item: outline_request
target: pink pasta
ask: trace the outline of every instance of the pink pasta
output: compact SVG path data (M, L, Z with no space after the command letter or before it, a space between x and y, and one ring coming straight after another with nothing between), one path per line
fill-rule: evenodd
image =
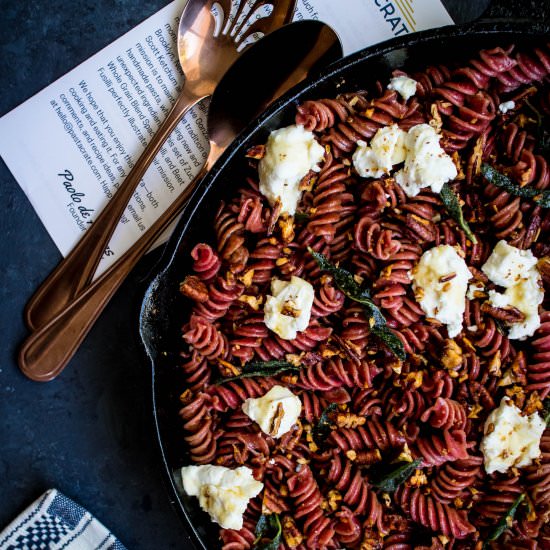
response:
M182 312L180 357L182 442L191 463L249 467L265 488L248 504L241 531L221 530L219 546L227 550L253 549L257 543L255 527L262 514L276 514L281 526L279 549L481 549L488 539L497 538L488 548L550 548L550 435L547 429L540 442L540 455L527 465L487 474L481 442L494 427L487 424L488 416L506 396L526 415L543 414L544 401L550 396L550 300L545 296L537 312L540 323L525 339L512 339L508 329L526 317L516 306L496 306L489 298L491 291L503 292L482 269L499 239L535 255L542 289L550 287L550 169L548 128L550 121L550 45L542 44L527 52L508 45L485 50L463 62L429 67L409 75L397 70L393 76L409 76L417 82L416 94L406 100L384 82L363 84L372 91L341 90L339 97L308 100L296 107L295 124L303 126L324 149L323 159L302 177L296 215L289 216L260 192L258 165L265 143L255 143L254 154L248 154L246 175L212 217L212 237L190 248L190 273L181 273ZM421 123L437 128L443 150L452 158L458 174L447 185L457 197L465 223L445 205L444 196L427 187L409 197L395 176L401 164L377 177L361 177L352 159L360 141L367 144L380 129L395 124L405 132ZM478 289L467 293L462 330L453 336L437 315L427 315L413 277L422 254L439 245L450 245L464 261ZM265 307L273 279L288 281L295 275L310 283L314 294L308 325L291 338L267 328ZM246 399L263 397L275 385L287 387L302 403L299 418L282 437L267 433L241 410ZM484 178L481 166L488 165L512 182L512 187ZM388 472L403 466L407 474L388 485ZM323 267L312 252L322 254L333 268ZM301 315L295 303L284 315L295 318ZM510 111L499 107L510 100L515 104ZM514 518L505 518L516 502ZM343 284L340 269L350 274Z

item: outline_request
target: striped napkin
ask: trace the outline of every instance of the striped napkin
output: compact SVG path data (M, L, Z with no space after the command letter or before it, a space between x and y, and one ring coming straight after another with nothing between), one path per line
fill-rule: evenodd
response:
M39 498L25 510L0 533L0 549L5 550L115 550L126 550L117 538L85 509L55 489L50 489Z

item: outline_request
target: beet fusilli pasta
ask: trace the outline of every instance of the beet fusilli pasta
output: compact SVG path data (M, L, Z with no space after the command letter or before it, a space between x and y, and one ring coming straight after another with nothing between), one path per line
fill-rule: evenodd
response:
M232 199L222 202L213 220L215 239L192 248L192 272L182 274L181 290L190 311L182 326L181 369L187 386L181 388L183 437L193 464L249 470L262 487L230 529L223 512L211 512L222 486L202 480L200 502L222 526L220 547L233 550L251 549L266 535L261 525L279 525L278 549L342 549L483 548L550 548L550 431L544 428L544 402L550 394L550 302L544 294L550 285L550 171L549 166L550 44L525 51L509 46L485 50L466 62L429 67L411 75L395 70L390 83L378 82L375 93L346 91L337 97L309 100L297 106L295 124L272 133L266 145L258 143L248 157L249 173ZM286 162L303 166L295 182ZM288 147L275 161L275 147ZM288 412L298 402L294 418Z

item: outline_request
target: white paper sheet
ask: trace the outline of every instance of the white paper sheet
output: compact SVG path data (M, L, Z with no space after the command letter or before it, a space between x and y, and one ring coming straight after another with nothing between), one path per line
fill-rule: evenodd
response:
M29 199L61 253L67 254L120 184L169 110L182 86L184 77L177 58L176 41L178 20L186 0L175 0L139 25L55 82L0 119L0 154ZM208 154L204 131L206 123L206 104L201 104L190 111L170 137L139 185L113 237L98 269L98 275L121 255L139 238L198 172ZM318 19L328 23L339 33L346 54L389 38L428 28L451 24L452 20L439 0L299 0L295 19Z

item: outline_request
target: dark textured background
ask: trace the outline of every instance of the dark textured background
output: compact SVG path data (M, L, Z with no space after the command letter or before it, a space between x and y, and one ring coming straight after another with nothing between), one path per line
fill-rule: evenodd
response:
M23 307L33 291L61 258L24 195L4 164L0 163L0 344L0 528L49 487L56 487L87 508L110 528L129 549L187 548L185 533L169 504L163 487L156 446L152 432L148 371L137 336L138 311L144 285L159 256L154 253L142 262L115 296L67 369L59 379L49 384L32 383L20 374L15 361L16 348L26 334L22 318ZM92 3L75 0L0 0L0 115L4 114L166 4L166 0L97 0ZM531 17L548 20L550 9L546 0L493 0L484 17ZM487 1L447 0L453 4L452 14L466 16L486 5Z

